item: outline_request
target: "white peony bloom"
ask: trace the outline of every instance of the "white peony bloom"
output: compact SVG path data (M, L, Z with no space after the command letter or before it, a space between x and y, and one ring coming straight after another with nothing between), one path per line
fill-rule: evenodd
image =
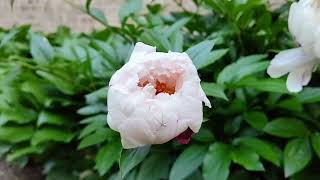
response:
M300 1L292 4L290 9L288 22L289 26L289 30L295 39L301 46L308 55L313 55L320 58L320 0L300 0Z
M289 91L294 92L298 92L302 90L302 87L308 84L311 78L312 71L314 70L317 64L317 62L315 58L306 54L302 48L294 48L296 49L292 49L284 51L280 53L272 60L267 72L272 78L278 78L288 73L289 73L287 80L287 87Z
M109 84L108 97L108 125L114 130L120 132L122 144L125 149L134 148L150 144L161 144L169 141L174 138L179 137L181 143L187 143L193 133L198 133L203 120L202 101L209 107L211 107L210 103L200 85L200 79L196 69L188 55L184 53L171 52L167 53L157 52L155 48L141 43L137 43L127 64L126 64L112 76Z
M294 92L298 92L302 90L302 87L308 84L311 78L311 75L320 61L320 0L299 0L301 1L292 4L290 9L288 22L289 24L289 29L291 33L295 39L302 47L294 49L284 51L280 53L272 60L270 65L267 71L270 76L274 78L277 78L286 74L289 73L287 81L287 87L289 91Z

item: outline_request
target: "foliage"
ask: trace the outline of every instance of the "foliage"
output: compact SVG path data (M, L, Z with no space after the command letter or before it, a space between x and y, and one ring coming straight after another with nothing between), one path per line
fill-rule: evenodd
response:
M269 179L281 179L286 178L297 179L319 177L320 139L319 107L320 93L319 88L308 87L300 94L289 94L282 79L270 79L265 72L271 58L280 50L294 47L294 43L288 32L287 25L288 5L275 12L269 12L266 8L266 0L232 0L228 1L214 0L194 0L198 7L196 13L184 10L166 15L161 15L163 7L157 4L149 5L147 13L143 14L140 0L129 0L120 10L121 27L110 26L101 11L92 7L90 0L81 9L107 27L103 30L93 32L89 35L71 33L69 29L62 27L58 29L56 33L47 35L32 32L28 25L0 31L0 153L8 161L23 166L32 163L42 165L47 179L168 179L172 180L185 179ZM139 40L157 47L161 51L186 51L193 60L203 81L202 86L213 105L213 109L204 108L205 121L199 133L195 135L189 145L180 145L173 141L160 145L148 146L131 150L122 150L118 134L110 129L106 123L107 105L107 85L111 75L126 62L132 50L133 44ZM318 83L317 74L311 84L316 87Z

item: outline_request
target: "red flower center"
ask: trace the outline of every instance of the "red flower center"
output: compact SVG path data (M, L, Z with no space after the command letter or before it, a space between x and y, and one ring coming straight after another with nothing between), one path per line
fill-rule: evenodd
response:
M165 83L162 83L158 81L157 80L155 85L156 95L160 93L165 93L170 94L170 95L175 93L175 86L169 85ZM144 87L148 84L150 83L147 81L141 82L141 80L138 84L139 87Z

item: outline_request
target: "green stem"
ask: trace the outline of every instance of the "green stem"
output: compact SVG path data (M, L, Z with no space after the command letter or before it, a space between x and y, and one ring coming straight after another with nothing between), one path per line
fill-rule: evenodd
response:
M74 3L70 0L63 0L67 3L73 7L79 10L88 15L95 20L104 26L105 26L105 28L109 29L114 33L118 34L122 37L127 41L129 42L133 42L132 38L129 37L131 36L126 36L128 35L120 31L117 31L117 28L111 26L107 23L106 22L101 20L95 16L90 12L90 9L89 11L82 8L78 5Z

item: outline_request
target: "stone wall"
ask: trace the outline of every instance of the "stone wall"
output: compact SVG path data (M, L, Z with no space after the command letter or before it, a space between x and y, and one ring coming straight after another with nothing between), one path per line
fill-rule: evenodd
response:
M100 28L101 26L96 22L89 17L78 10L73 8L63 0L15 0L13 8L11 10L10 0L0 0L0 27L10 28L14 25L28 24L32 24L32 27L36 30L51 32L56 30L57 26L61 25L65 25L71 28L77 32L88 32L95 28ZM93 7L97 7L104 11L107 17L110 24L117 25L119 21L118 20L118 11L120 7L126 0L93 0ZM166 6L168 11L179 10L179 7L171 0L144 0L145 5L155 1L162 4ZM183 5L190 9L194 9L194 4L193 6L192 0L183 0ZM73 0L74 3L81 4L85 3L85 0Z

